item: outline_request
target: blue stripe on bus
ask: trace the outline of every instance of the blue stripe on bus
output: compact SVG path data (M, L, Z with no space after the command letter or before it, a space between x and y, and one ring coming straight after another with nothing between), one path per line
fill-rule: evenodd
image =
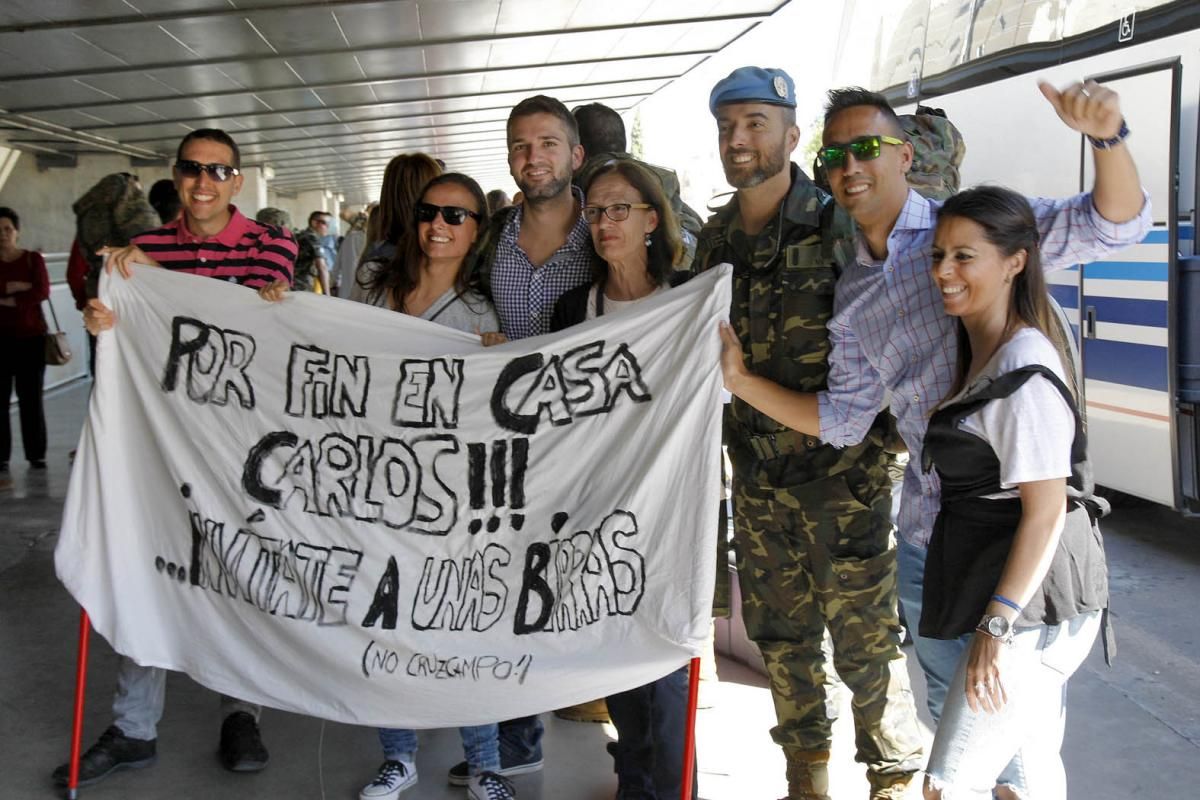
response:
M1048 284L1049 294L1058 302L1061 307L1065 308L1075 309L1079 308L1078 294L1078 287L1074 285Z
M1166 301L1089 296L1084 294L1083 308L1093 307L1096 311L1097 321L1164 328L1168 326L1168 305Z
M1166 263L1160 262L1135 262L1102 261L1085 265L1084 279L1106 279L1152 281L1159 281L1164 282L1168 280L1168 268Z
M1161 391L1166 391L1168 387L1168 359L1167 348L1155 346L1097 339L1085 339L1083 343L1085 378Z
M1149 231L1141 243L1144 244L1169 244L1169 232L1165 229L1158 229ZM1178 235L1181 240L1192 240L1194 235L1194 229L1190 226L1186 226L1180 225Z

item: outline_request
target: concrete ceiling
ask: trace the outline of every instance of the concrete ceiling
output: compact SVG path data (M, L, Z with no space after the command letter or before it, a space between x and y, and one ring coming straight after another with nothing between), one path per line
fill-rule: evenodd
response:
M571 106L597 100L624 112L701 63L787 3L783 0L290 0L6 0L0 10L0 137L18 149L66 156L88 152L117 152L143 159L170 159L180 138L190 129L215 126L229 131L242 147L244 165L271 165L273 189L291 192L322 188L346 194L347 202L364 202L376 193L387 161L398 152L421 150L444 160L450 169L468 172L486 186L507 182L504 125L509 108L528 94L549 93Z

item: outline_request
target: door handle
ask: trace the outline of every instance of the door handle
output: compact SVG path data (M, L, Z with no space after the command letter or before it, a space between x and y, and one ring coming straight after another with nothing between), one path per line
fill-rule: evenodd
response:
M1094 306L1087 306L1085 313L1085 321L1084 336L1088 339L1096 339L1096 310Z

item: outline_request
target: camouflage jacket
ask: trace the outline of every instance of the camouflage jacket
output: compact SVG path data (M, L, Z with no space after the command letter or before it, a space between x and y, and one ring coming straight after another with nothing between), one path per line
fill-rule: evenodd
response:
M776 216L758 236L750 237L740 229L736 196L710 218L701 231L692 271L696 274L726 261L734 265L730 321L743 344L747 367L753 372L796 391L816 392L826 388L830 347L826 325L832 315L839 265L854 257L853 225L848 216L793 163L791 187ZM794 486L841 471L859 461L862 445L839 450L813 437L794 432L735 398L726 410L726 439L737 476L763 488Z
M159 216L149 204L135 177L126 173L114 173L101 179L73 204L72 208L76 216L76 237L89 268L86 279L86 293L88 297L96 297L100 270L103 260L95 251L105 246L123 247L129 244L133 236L158 227L161 223Z

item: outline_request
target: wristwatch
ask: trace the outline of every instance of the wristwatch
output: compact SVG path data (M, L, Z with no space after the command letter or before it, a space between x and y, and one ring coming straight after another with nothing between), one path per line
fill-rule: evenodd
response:
M1004 643L1011 643L1013 636L1013 629L1011 624L1007 618L997 615L994 616L985 614L976 627L976 630L986 634Z
M1130 130L1123 118L1119 130L1114 137L1106 139L1100 139L1090 136L1087 137L1094 148L1104 150L1110 149L1121 143L1130 135Z

